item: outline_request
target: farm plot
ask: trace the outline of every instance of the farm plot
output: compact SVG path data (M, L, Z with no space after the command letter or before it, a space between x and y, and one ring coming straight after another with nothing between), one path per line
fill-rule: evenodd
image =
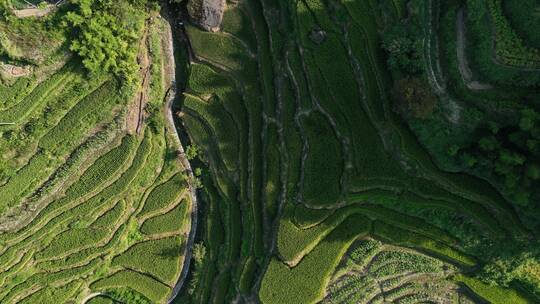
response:
M122 34L140 38L125 55L141 66L129 73L87 75L82 67L93 62L62 54L61 32L45 34L57 21L54 16L12 23L0 14L0 63L18 67L28 74L0 78L0 269L0 303L51 303L68 301L95 303L285 303L403 303L494 302L536 303L540 294L537 202L540 196L534 189L540 179L537 51L513 15L524 13L505 1L333 0L251 0L227 1L221 31L207 33L176 15L180 11L164 8L174 28L148 5L137 19L141 24ZM505 188L527 186L531 193L511 193ZM200 187L200 206L192 200L193 190ZM178 138L189 142L185 150L178 146ZM483 153L478 153L466 144L478 144ZM474 136L485 131L491 135L481 140ZM493 163L492 175L480 171ZM85 48L77 44L78 54L84 56Z
M458 285L449 280L455 270L452 266L419 253L402 248L387 245L377 240L369 239L362 239L354 243L342 260L326 290L322 303L370 303L377 302L404 303L422 301L438 303L451 302L457 300L461 303L472 303L467 295L460 290Z
M394 109L393 83L397 75L389 68L382 46L385 28L411 14L428 15L429 7L420 1L365 1L336 0L276 1L258 0L227 4L221 31L210 33L187 24L190 58L181 114L181 119L205 169L202 173L204 207L197 256L189 287L175 302L230 302L236 299L259 300L264 303L357 302L367 295L358 288L374 289L364 301L394 301L399 303L461 300L466 303L478 298L476 294L463 294L451 276L465 272L478 273L481 266L491 263L498 246L532 236L530 229L513 205L485 180L441 168ZM357 273L339 263L359 237L374 238L384 250L373 260L382 262L373 273ZM382 291L378 279L392 280ZM489 239L489 248L478 246ZM401 259L408 261L401 265L394 262Z
M187 189L185 170L175 152L179 147L173 136L175 129L164 117L166 113L165 92L171 87L171 80L162 73L152 73L144 95L149 99L142 103L116 77L104 76L88 77L75 57L62 66L44 65L35 71L50 69L50 73L22 78L13 83L0 86L0 90L8 99L2 99L0 118L15 124L1 126L0 147L6 160L1 166L0 203L2 233L0 239L0 303L69 303L85 299L92 303L138 300L144 303L163 303L169 298L182 270L186 243L190 228L192 205ZM168 24L156 11L143 12L148 19L139 52L149 54L148 61L152 69L160 71L165 60L169 29ZM130 108L139 108L140 129L138 133L127 128ZM153 53L144 49L153 47ZM99 295L89 299L90 294Z

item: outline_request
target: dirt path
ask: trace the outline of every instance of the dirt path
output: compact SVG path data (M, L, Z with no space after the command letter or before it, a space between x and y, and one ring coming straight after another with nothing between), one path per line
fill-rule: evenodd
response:
M185 282L189 272L196 232L197 228L198 214L198 204L195 185L193 183L195 179L191 166L186 156L182 145L181 140L175 125L172 107L177 96L176 83L174 50L173 35L172 31L175 27L175 21L169 16L163 16L164 19L168 21L163 38L164 42L164 55L167 59L167 69L166 73L170 81L167 85L168 89L165 97L166 101L167 121L176 138L178 145L178 157L182 164L188 177L188 186L191 198L191 210L190 214L191 220L191 226L184 254L184 263L181 274L177 282L173 288L172 293L167 302L172 303L179 293ZM178 31L184 31L181 27Z
M17 78L30 75L32 72L32 70L30 66L23 66L23 67L10 64L4 64L0 63L0 74L4 74L11 78Z
M98 296L102 294L101 292L94 292L96 293L92 293L83 298L80 303L83 304L87 303L87 302L93 298Z
M148 94L150 82L151 59L149 55L148 34L149 23L147 19L146 25L146 29L140 42L139 49L139 53L137 57L137 61L140 67L141 85L140 90L136 95L129 108L126 120L126 129L129 134L140 134L143 125L144 115L144 109L149 98Z
M432 0L428 0L428 7L427 12L429 20L426 24L424 31L425 38L424 41L424 54L426 73L430 84L434 92L440 99L447 112L446 117L452 124L459 124L461 120L461 114L463 109L456 100L453 100L448 94L445 81L442 75L440 63L438 56L433 54L439 54L437 37L433 32L433 16L438 14L434 12L433 4Z
M54 10L55 6L56 5L48 5L47 7L43 8L32 8L17 10L13 10L14 15L19 18L36 17L40 17L48 15L48 14Z
M466 54L466 39L465 16L465 12L464 8L460 8L457 15L456 25L457 33L456 46L459 71L462 79L468 89L473 90L483 90L490 89L493 87L491 85L478 82L478 81L473 80L472 72L469 66Z

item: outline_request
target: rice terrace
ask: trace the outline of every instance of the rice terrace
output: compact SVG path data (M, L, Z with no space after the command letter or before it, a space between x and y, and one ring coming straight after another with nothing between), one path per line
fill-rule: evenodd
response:
M517 304L540 303L540 0L0 0L0 303L56 304L189 303L335 304L356 303Z

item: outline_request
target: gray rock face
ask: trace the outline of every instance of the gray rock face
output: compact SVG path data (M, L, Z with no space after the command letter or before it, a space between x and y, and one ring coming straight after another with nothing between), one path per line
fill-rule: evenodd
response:
M189 0L187 7L189 15L195 23L204 29L211 32L219 31L223 16L224 11L226 6L225 0Z

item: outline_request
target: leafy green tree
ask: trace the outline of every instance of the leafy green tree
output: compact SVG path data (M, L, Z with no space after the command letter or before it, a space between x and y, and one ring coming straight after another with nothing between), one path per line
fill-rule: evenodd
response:
M495 137L493 136L489 136L487 137L483 137L479 142L479 146L481 150L488 151L494 151L500 147L499 143Z
M398 80L395 84L393 92L394 97L398 111L407 118L426 118L431 115L437 102L437 98L430 89L429 84L419 78L407 78L409 77Z
M535 125L539 118L539 114L534 111L534 110L530 109L526 109L521 111L521 117L519 125L522 131L531 131L532 129Z
M193 144L194 145L189 145L186 150L185 153L188 160L192 160L196 158L199 154L200 150L198 146Z
M532 179L535 180L539 180L540 178L540 164L536 163L531 163L527 165L527 176Z
M119 77L131 84L137 76L138 66L136 58L138 50L137 43L144 24L144 14L141 14L141 5L147 1L135 0L71 0L75 8L66 14L64 25L72 28L75 36L71 44L70 49L78 54L82 59L84 66L93 74L111 73Z
M486 177L500 185L502 192L518 206L525 208L528 215L535 216L534 214L540 215L534 207L533 198L539 196L540 178L540 114L531 109L526 109L519 112L519 116L515 123L499 127L495 122L488 123L487 128L478 131L481 136L477 141L473 141L469 147L454 147L449 154L459 158L464 167Z
M519 242L514 242L511 247L505 242L501 242L500 245L495 245L491 248L482 250L486 257L490 262L485 264L478 274L478 277L484 281L494 285L499 285L507 287L516 282L529 291L538 293L540 289L540 281L537 279L540 274L540 243L536 239L535 241Z

